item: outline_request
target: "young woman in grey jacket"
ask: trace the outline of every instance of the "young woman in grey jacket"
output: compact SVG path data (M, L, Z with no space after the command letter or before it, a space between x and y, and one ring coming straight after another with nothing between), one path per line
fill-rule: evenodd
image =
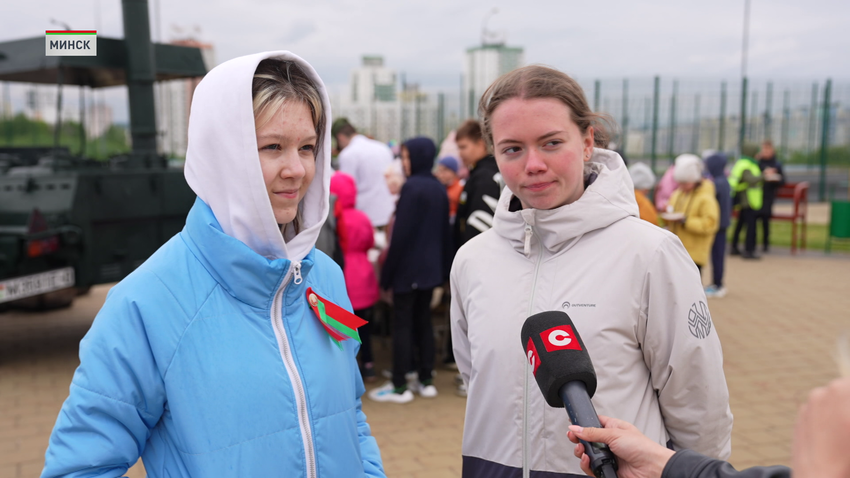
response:
M692 449L715 458L727 458L731 451L732 421L718 335L713 327L696 267L675 235L639 219L633 185L622 158L613 151L595 148L601 133L579 85L566 74L541 66L531 66L512 71L497 80L482 97L479 109L486 141L491 145L505 185L495 212L493 228L473 238L458 251L451 273L453 348L458 367L469 389L463 443L463 477L522 476L563 477L581 473L580 462L568 452L572 447L566 435L569 422L564 410L549 407L537 389L520 344L520 330L526 318L541 311L560 310L568 313L584 340L598 375L598 389L592 401L599 413L626 419L657 443Z

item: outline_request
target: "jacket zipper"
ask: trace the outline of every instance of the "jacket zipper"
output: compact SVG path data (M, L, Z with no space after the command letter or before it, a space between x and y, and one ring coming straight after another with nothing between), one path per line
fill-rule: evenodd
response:
M296 407L305 451L305 459L307 466L307 478L316 478L316 467L312 436L303 383L297 370L283 322L283 293L290 279L294 277L293 284L300 284L303 280L301 273L301 263L294 261L275 296L273 302L271 319L284 365L295 390Z
M528 364L526 362L525 371L525 378L523 388L523 433L522 450L523 472L523 478L530 478L530 469L528 456L529 440L528 424L529 414L528 394L529 370ZM539 250L532 283L532 287L527 316L528 317L532 316L537 281L540 267L543 255L543 249L542 244L539 244ZM533 233L533 227L526 222L525 231L525 243L524 248L526 252L526 257L530 252L530 240Z

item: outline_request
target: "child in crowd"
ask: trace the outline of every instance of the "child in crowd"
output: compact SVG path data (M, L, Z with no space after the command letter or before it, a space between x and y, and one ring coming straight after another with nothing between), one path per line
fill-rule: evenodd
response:
M719 228L715 236L711 251L712 271L713 280L710 285L705 288L706 297L723 298L726 294L726 289L723 285L723 280L725 261L725 253L727 238L727 230L731 221L731 211L732 205L731 188L725 174L725 169L727 162L727 157L721 153L715 153L705 159L706 168L713 179L716 192L715 196L719 207Z
M393 381L371 391L369 395L372 400L399 403L409 403L414 397L408 386L405 374L413 364L414 348L418 351L418 375L421 382L415 387L422 397L435 397L438 393L432 382L435 348L431 319L431 301L434 288L444 283L447 278L451 254L451 234L448 221L448 200L445 189L431 173L437 149L430 138L418 137L406 141L401 148L402 163L407 179L401 191L393 223L389 248L382 268L380 283L383 289L392 291L392 302L395 310L393 328Z
M446 188L449 201L449 209L450 223L454 223L460 197L464 187L458 175L459 167L459 161L451 156L439 159L435 172L437 178Z
M366 214L355 208L357 193L357 187L353 176L337 171L331 178L330 192L337 197L334 210L334 215L337 225L336 230L344 260L344 274L347 292L355 314L368 322L358 329L362 344L360 350L361 373L365 381L370 382L376 380L371 343L371 322L373 318L373 305L379 300L379 290L375 272L367 254L374 244L374 235L370 219Z

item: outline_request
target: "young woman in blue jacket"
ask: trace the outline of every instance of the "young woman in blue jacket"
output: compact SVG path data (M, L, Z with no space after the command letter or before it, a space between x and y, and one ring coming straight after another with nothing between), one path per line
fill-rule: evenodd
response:
M192 103L185 176L198 197L187 218L185 228L111 291L80 347L80 363L52 434L42 476L120 476L141 457L149 477L193 476L384 477L380 454L361 408L362 382L356 362L356 340L333 341L313 311L318 297L351 311L342 272L331 259L313 247L329 209L330 155L330 106L324 84L310 65L290 52L278 51L235 58L211 70L196 89Z

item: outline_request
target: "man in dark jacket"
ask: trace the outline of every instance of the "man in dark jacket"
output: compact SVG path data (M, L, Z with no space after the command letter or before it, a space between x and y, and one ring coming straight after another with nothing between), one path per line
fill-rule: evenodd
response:
M456 140L459 156L470 171L458 204L454 225L454 252L475 236L491 228L495 211L503 184L494 156L489 153L480 124L477 120L469 119L456 130ZM444 362L451 367L454 363L453 350L450 335L447 346L448 354ZM465 384L459 379L457 395L466 396Z
M761 146L761 150L757 153L756 158L765 181L763 187L763 198L762 207L758 214L758 219L762 224L763 236L763 252L769 252L769 237L770 221L772 213L772 207L776 196L777 190L785 184L785 178L781 163L777 160L775 150L770 140L765 140Z
M705 159L706 168L713 180L720 212L719 228L715 236L711 252L713 279L712 284L705 288L706 297L722 298L727 293L723 283L727 229L730 224L732 203L731 188L725 174L725 168L727 164L727 157L721 153L716 153Z
M381 288L392 290L395 315L393 326L393 381L369 393L371 399L405 404L414 398L407 386L405 374L411 367L415 339L419 355L419 393L424 397L435 397L437 392L432 383L432 374L435 357L435 347L430 314L430 305L433 289L447 280L450 267L451 253L451 234L449 224L449 206L445 188L431 173L436 153L435 144L429 138L419 137L406 141L400 150L407 180L401 190L397 205L388 253L381 274Z

